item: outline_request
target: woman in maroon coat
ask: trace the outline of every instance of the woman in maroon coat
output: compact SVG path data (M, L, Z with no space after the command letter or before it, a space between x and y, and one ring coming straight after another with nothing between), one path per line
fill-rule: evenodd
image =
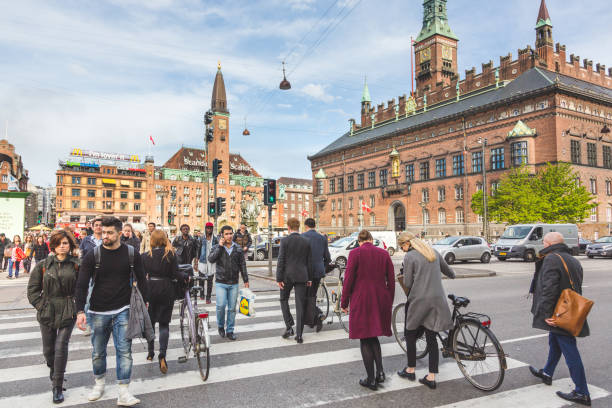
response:
M383 370L381 349L378 336L392 336L391 319L395 288L394 269L391 258L386 250L374 246L372 235L366 230L362 230L358 237L359 247L350 252L344 279L341 307L346 312L350 303L349 322L349 339L360 339L361 351L368 378L358 381L363 386L377 391L377 384L385 381L385 375ZM376 361L376 376L374 376L374 365Z

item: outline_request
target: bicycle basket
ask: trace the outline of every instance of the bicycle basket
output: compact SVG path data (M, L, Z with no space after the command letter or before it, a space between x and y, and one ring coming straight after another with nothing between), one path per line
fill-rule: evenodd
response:
M475 320L479 322L482 327L490 328L492 322L490 317L487 315L479 313L472 312L468 312L468 313L461 315L460 319L463 320Z

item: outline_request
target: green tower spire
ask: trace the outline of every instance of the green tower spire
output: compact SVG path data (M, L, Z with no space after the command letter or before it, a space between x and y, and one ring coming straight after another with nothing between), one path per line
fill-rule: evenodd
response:
M437 34L456 40L458 40L458 38L453 32L448 24L446 0L425 0L423 4L424 10L423 26L421 31L416 40L417 43Z
M362 103L367 102L371 102L371 99L368 86L367 83L367 78L365 78L364 81L364 88L362 97L361 101Z

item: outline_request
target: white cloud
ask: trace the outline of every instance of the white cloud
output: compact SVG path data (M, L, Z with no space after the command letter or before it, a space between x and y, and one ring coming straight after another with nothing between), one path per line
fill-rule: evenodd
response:
M301 92L313 98L324 102L329 103L333 102L335 98L334 96L328 94L326 91L327 86L319 84L314 84L310 83L301 88Z
M292 105L291 104L279 103L278 102L277 107L285 109L288 109L292 107Z

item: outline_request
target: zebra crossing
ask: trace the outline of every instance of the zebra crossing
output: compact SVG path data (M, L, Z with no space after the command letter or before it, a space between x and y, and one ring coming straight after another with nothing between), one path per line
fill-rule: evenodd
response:
M405 365L404 351L390 338L382 339L382 351L388 380L374 393L360 387L356 382L364 373L358 341L350 340L335 318L333 324L326 324L319 334L306 327L303 345L279 337L284 328L276 291L257 294L257 315L251 318L238 316L236 324L237 341L232 342L218 336L215 323L215 305L205 305L211 316L211 368L209 378L204 384L200 379L194 358L180 365L177 358L184 354L178 328L178 306L174 310L167 358L170 370L165 376L159 372L156 359L153 363L146 360L146 345L138 340L133 343L132 392L142 400L141 406L194 406L255 407L376 406L396 405L398 400L424 407L514 407L522 405L532 407L566 407L565 402L554 395L555 390L569 391L572 381L567 378L556 379L552 387L548 387L525 375L527 363L509 356L505 383L496 393L484 394L474 389L465 381L454 360L441 359L437 395L445 395L443 404L432 397L432 392L419 384L398 377L393 373ZM48 369L41 354L42 347L34 310L0 313L0 407L24 406L29 407L52 406ZM90 338L75 330L71 339L64 406L88 405L87 395L92 385ZM107 363L107 390L96 406L115 406L117 391L114 385L115 354L113 346L109 343ZM593 400L609 396L609 391L590 385ZM419 361L417 371L426 372L426 361ZM507 339L504 343L529 341L524 339Z

